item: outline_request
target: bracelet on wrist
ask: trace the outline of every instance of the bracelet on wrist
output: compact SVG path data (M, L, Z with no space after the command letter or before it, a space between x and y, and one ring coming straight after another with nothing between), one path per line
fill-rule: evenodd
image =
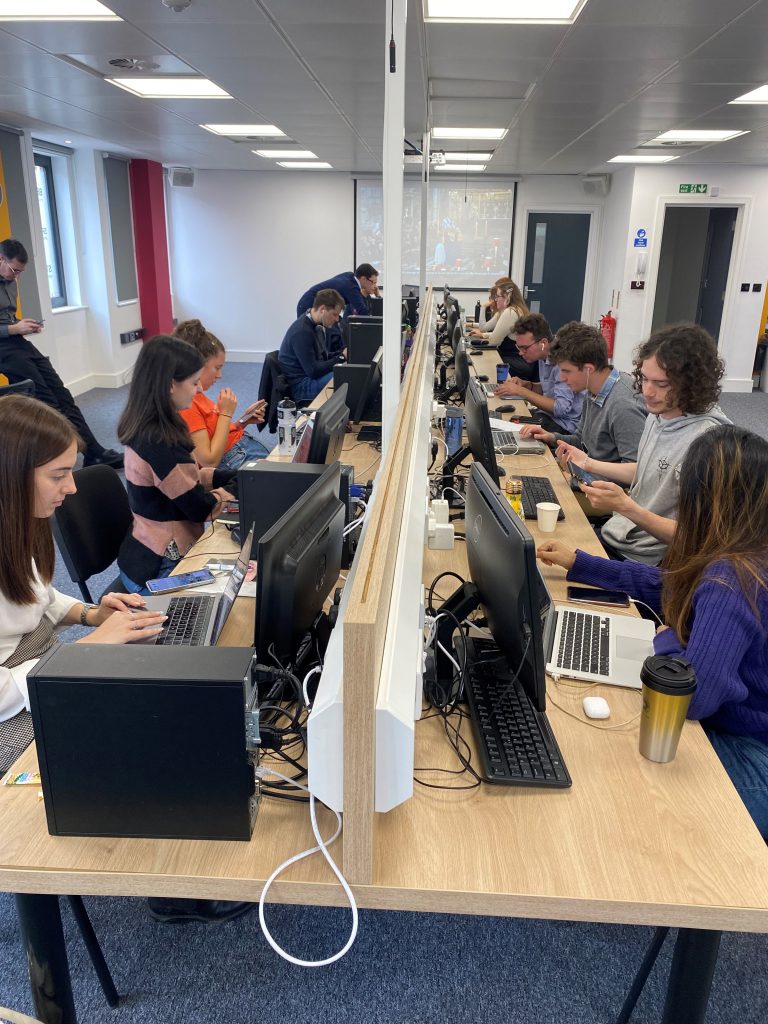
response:
M229 414L219 413L219 416L231 419L232 418L232 414Z
M87 616L89 611L98 607L92 604L83 604L80 614L80 624L86 627L90 625L87 620Z

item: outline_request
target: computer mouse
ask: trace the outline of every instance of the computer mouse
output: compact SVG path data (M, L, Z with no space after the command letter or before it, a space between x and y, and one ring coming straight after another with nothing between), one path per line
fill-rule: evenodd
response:
M474 348L473 348L469 350L469 354L472 355L477 355L484 354L482 349Z
M586 716L591 719L606 719L610 717L610 709L606 700L602 697L588 696L583 699L583 709Z
M486 382L490 379L489 378L487 374L478 374L477 376L477 380L482 383Z
M494 414L512 413L513 415L515 412L515 407L511 405L502 405L498 406L493 410Z
M473 339L473 344L479 347L488 347L489 343L488 339L477 338Z

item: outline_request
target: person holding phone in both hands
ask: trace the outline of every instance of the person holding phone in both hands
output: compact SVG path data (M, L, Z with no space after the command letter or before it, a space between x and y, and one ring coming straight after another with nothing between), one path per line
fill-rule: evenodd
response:
M544 564L566 568L567 580L622 591L651 607L664 618L653 643L656 655L680 655L693 665L698 683L687 716L701 721L727 772L764 838L768 839L768 546L765 539L765 524L768 519L768 441L734 425L719 425L699 435L690 445L682 463L679 481L679 503L667 552L660 567L629 560L619 562L573 550L554 540L540 545L537 555Z

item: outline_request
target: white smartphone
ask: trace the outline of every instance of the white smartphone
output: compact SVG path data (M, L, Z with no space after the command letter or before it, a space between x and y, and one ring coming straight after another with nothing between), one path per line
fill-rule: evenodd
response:
M146 586L150 593L154 595L160 595L183 589L207 585L215 582L215 577L208 568L202 569L147 581Z

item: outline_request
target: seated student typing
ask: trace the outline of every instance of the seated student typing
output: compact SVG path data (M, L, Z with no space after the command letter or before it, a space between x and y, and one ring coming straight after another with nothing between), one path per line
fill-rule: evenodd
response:
M768 839L768 546L765 539L765 524L768 519L768 442L741 428L722 424L702 434L692 442L681 465L676 529L660 568L631 561L618 562L572 550L555 540L541 545L537 555L545 564L565 567L568 580L624 591L662 613L666 625L658 629L654 644L656 654L684 656L693 666L698 682L687 717L701 720L717 753L764 838Z
M149 340L143 347L136 362L127 404L118 425L118 435L125 446L125 476L133 517L132 529L119 551L118 562L123 582L129 592L146 593L146 580L169 575L202 534L204 522L215 515L222 502L234 497L222 487L234 476L234 471L199 467L193 456L193 444L180 412L190 406L199 389L203 358L192 346L180 339L159 335Z
M278 359L281 370L286 379L291 397L296 401L312 401L332 379L334 365L345 360L343 354L329 354L326 341L326 331L337 324L344 306L344 298L334 289L322 289L316 293L313 306L290 326L280 347Z
M217 466L223 469L238 469L244 462L267 457L269 451L259 440L246 432L245 427L251 423L262 423L264 419L265 401L258 401L247 407L239 417L233 419L238 400L230 388L221 389L216 404L204 394L219 378L227 355L224 346L218 338L206 329L198 319L180 322L174 330L174 335L191 344L205 360L200 376L200 391L194 396L190 407L179 412L188 427L194 446L194 455L201 466Z
M58 642L55 630L74 623L96 628L80 642L117 644L144 639L160 633L165 616L142 611L145 602L135 594L106 594L96 607L56 591L51 585L54 570L55 552L50 523L56 508L76 489L73 472L81 441L64 415L35 399L15 394L0 398L0 534L4 541L0 546L0 721L11 719L28 706L26 676L39 657Z
M474 327L469 332L469 338L483 338L492 346L497 347L498 354L508 366L510 375L533 382L538 379L538 368L536 363L527 361L519 354L513 329L518 319L528 314L528 308L517 285L509 278L502 278L497 281L493 291L495 315L481 327Z

